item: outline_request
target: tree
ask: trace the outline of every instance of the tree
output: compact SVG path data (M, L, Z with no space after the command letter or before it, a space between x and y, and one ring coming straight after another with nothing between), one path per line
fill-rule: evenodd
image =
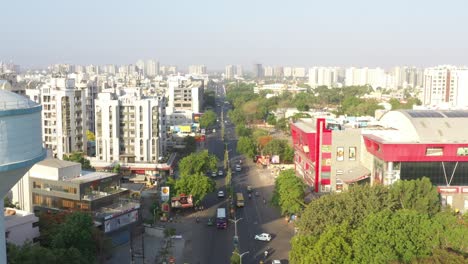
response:
M83 258L89 263L95 262L96 250L96 245L93 238L94 223L92 217L88 213L78 212L74 212L74 213L67 215L64 223L58 226L56 234L52 237L51 246L57 249L63 249L76 248L82 254Z
M239 124L238 126L237 124L235 130L238 137L242 137L242 136L246 137L250 137L252 134L252 129L245 127L245 125L243 124Z
M182 175L175 183L175 188L178 195L183 193L184 194L192 194L193 198L195 204L199 204L204 198L207 194L215 190L215 182L210 178L202 174L194 174L192 175Z
M227 115L228 115L229 118L235 125L244 124L246 119L244 114L243 113L240 109L237 108L233 110L229 110Z
M230 264L240 264L241 262L240 256L239 254L239 250L236 248L235 248L233 253L230 259Z
M238 141L237 144L237 151L251 158L252 158L255 156L256 152L256 145L254 141L249 137L247 137L241 136Z
M266 121L269 125L274 125L272 126L276 125L276 118L273 114L269 114L271 115L268 115Z
M73 152L69 154L64 154L63 159L63 160L75 162L79 163L82 165L82 169L94 169L91 165L89 160L85 158L83 153L79 152Z
M211 127L212 126L216 123L217 117L215 112L211 110L206 110L200 118L199 121L200 127L205 128Z
M92 131L88 130L86 132L87 141L95 141L95 135Z
M216 170L217 166L218 160L214 155L208 153L208 149L197 153L193 153L186 157L180 160L179 165L179 171L182 176L186 175L203 174L208 171L212 171Z
M296 214L302 211L305 205L304 202L305 191L306 187L302 180L296 176L294 170L289 170L281 171L279 175L275 181L275 187L272 200L272 203L277 206L281 209L282 214Z
M15 208L20 209L19 206L19 204L18 203L14 204L12 202L8 197L4 197L4 208Z
M385 210L375 214L371 214L355 232L353 236L353 246L355 254L355 261L359 263L388 263L396 260L398 261L409 262L412 258L430 256L432 249L436 247L438 243L437 239L433 239L436 235L433 223L427 214L421 214L412 210L400 210L393 212L390 210Z
M438 192L437 187L433 186L428 177L423 177L423 178L414 180L406 181L398 181L390 187L390 199L395 201L398 207L396 208L409 209L414 210L419 212L428 214L433 215L440 211L440 196Z
M115 173L119 174L121 170L121 165L118 163L114 165L112 172Z

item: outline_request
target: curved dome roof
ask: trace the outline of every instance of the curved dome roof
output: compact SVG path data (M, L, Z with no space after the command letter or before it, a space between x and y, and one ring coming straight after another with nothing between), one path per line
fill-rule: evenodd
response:
M38 105L34 102L28 99L28 98L9 91L3 90L0 89L0 111L16 109L21 109L34 107Z
M458 110L447 110L443 111L427 110L397 110L395 111L390 111L383 115L380 120L383 125L394 128L400 131L405 141L420 142L438 142L463 143L468 142L468 136L465 129L468 127L468 111Z

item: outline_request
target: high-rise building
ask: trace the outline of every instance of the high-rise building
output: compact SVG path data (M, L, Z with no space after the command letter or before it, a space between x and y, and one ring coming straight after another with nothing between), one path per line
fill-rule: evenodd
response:
M140 88L125 89L125 94L120 96L115 93L99 93L96 102L96 161L111 163L115 162L132 163L152 163L157 162L159 157L164 155L166 138L165 117L165 97L144 97Z
M302 78L306 77L306 69L303 67L297 67L293 68L293 74L292 72L293 77L298 78Z
M254 64L253 67L253 73L255 78L263 78L264 76L264 70L262 64Z
M62 159L64 154L77 151L86 153L87 142L86 137L86 112L87 114L85 91L77 88L74 79L58 78L52 78L49 82L41 87L41 103L43 107L42 116L43 141L46 148L51 151L58 158Z
M274 69L274 75L276 78L280 78L284 76L284 74L283 67L281 66L276 66Z
M199 75L206 74L207 72L207 67L204 65L190 65L189 68L189 74L195 75Z
M168 79L168 106L166 109L168 123L172 125L176 125L192 123L192 118L194 113L201 113L203 104L204 82L200 80L195 80L181 76L173 76Z
M451 107L468 107L468 68L461 68L453 66L440 66L432 68L428 68L424 70L423 99L423 105L440 106L444 105Z
M380 68L375 68L371 69L366 67L364 68L356 68L352 67L346 69L345 78L345 82L346 86L358 86L369 85L375 89L379 87L383 88L387 88L387 76L384 70Z
M287 77L292 77L293 75L293 68L291 67L284 67L283 70L283 76L289 78Z
M152 60L148 60L146 64L146 69L145 67L146 72L145 72L147 76L152 77L159 75L159 62L157 61Z
M137 68L138 72L146 73L145 72L145 63L144 61L140 59L140 60L137 61L135 65L138 69Z
M264 76L267 77L273 77L274 74L273 67L269 66L265 66L264 71Z
M234 78L236 74L236 70L235 66L231 65L226 65L225 70L225 79L230 80L230 79L234 79Z
M236 68L236 76L238 77L242 77L243 75L243 69L242 65L237 65Z
M336 87L338 83L338 76L339 68L335 67L314 67L309 69L309 75L308 73L309 81L309 85L314 88L319 86Z

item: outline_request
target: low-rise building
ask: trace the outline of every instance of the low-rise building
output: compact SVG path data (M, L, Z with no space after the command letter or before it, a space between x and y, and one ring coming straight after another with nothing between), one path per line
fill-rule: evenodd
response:
M6 208L4 212L5 220L5 235L7 243L16 244L14 245L21 246L27 242L36 243L40 235L39 230L39 219L32 213L12 208Z

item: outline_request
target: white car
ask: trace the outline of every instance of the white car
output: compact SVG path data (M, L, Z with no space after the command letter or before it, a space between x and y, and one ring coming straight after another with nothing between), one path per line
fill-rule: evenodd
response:
M218 171L218 176L223 176L223 171L221 170Z
M218 194L218 198L224 198L224 196L225 196L223 191L219 191Z
M281 264L281 261L279 260L274 260L273 259L272 264Z
M241 165L237 164L236 163L235 170L238 172L242 171L241 170Z
M212 177L216 177L217 175L216 171L213 171L211 174Z
M265 241L269 241L268 242L271 240L271 235L267 233L261 233L263 234L255 235L255 240Z

